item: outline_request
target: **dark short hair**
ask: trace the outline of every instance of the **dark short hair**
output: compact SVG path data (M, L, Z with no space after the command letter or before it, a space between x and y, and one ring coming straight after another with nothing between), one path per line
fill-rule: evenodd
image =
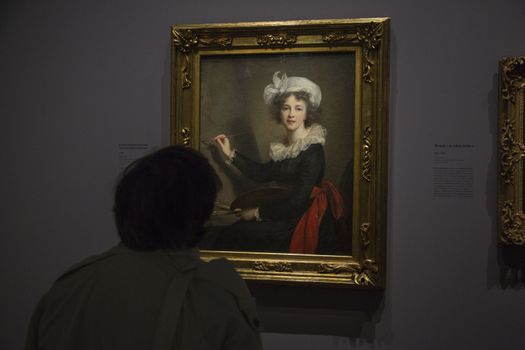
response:
M319 121L320 115L320 109L314 109L310 101L311 95L305 91L302 90L294 92L289 92L282 94L276 96L273 100L270 106L270 112L272 115L274 120L279 123L281 122L281 109L287 98L292 95L298 100L301 100L305 102L306 112L305 127L309 127L310 125Z
M135 250L182 249L196 246L202 237L204 231L203 226L210 217L221 182L206 158L200 152L181 146L169 146L137 160L125 169L116 187L113 211L119 235L124 245Z

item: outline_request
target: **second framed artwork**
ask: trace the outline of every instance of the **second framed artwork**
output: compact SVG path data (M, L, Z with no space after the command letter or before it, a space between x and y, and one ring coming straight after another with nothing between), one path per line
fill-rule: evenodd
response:
M172 102L171 141L199 150L208 158L220 177L223 185L201 246L204 259L226 256L245 279L286 283L340 285L367 288L384 286L386 222L387 167L387 142L389 18L353 19L193 25L172 26Z
M499 118L498 177L499 241L506 245L525 246L525 208L524 204L525 194L525 107L525 56L507 57L501 60L499 66Z

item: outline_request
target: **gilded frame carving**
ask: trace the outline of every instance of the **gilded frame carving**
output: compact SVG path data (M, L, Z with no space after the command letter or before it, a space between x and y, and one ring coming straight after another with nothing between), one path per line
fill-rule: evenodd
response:
M525 217L523 204L524 196L524 163L525 151L524 136L525 78L525 57L508 57L500 60L499 71L499 127L498 158L498 174L499 190L498 194L499 224L499 240L502 244L525 246Z
M365 289L385 287L385 273L387 176L389 53L389 18L368 18L362 19L313 20L298 21L179 25L172 26L172 81L171 142L198 149L204 147L201 140L210 135L201 135L206 126L201 125L201 90L203 86L201 71L203 60L207 57L225 58L246 55L258 56L269 55L303 55L311 53L326 53L351 52L355 60L355 107L353 145L352 153L355 160L353 168L353 201L351 238L352 246L350 255L329 255L203 250L202 254L204 259L226 256L246 280L277 283L314 285L348 286Z

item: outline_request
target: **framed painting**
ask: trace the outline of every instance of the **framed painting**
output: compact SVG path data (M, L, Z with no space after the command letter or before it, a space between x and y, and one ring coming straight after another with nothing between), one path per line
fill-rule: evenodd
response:
M179 25L172 26L172 95L171 142L198 149L207 157L219 176L223 185L200 248L204 259L227 257L245 279L278 283L354 286L360 288L384 288L386 227L389 46L389 18L384 18L244 23Z
M498 177L499 187L498 191L499 227L499 241L504 244L509 245L525 246L525 217L523 201L524 197L524 175L525 137L524 133L525 87L525 57L508 57L500 61L499 70L500 83L499 88L499 131L498 154Z

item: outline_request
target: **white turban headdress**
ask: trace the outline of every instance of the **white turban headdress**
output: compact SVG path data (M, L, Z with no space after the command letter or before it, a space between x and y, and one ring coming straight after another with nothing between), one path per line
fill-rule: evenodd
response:
M280 72L278 71L273 74L273 84L270 84L265 87L263 96L266 104L271 104L274 98L279 95L290 92L306 91L310 96L310 103L315 111L320 105L322 96L320 87L309 79L302 77L289 77L284 73L279 77Z

